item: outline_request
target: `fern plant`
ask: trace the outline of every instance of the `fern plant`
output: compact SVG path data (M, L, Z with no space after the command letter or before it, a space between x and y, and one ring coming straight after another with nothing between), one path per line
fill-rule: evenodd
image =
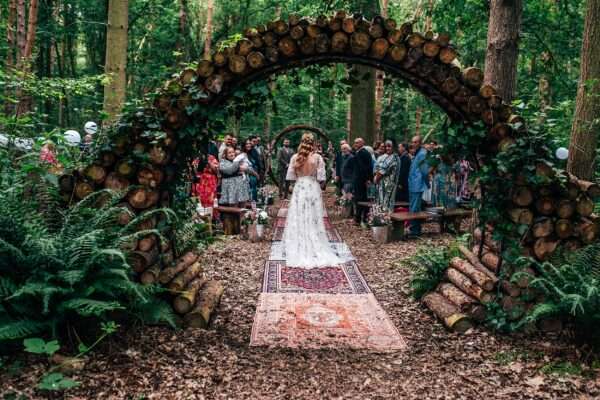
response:
M123 209L117 205L121 198L120 194L105 192L95 193L64 213L57 226L55 217L49 222L41 212L35 197L26 193L27 181L23 174L19 179L19 171L5 168L0 173L0 343L32 336L59 336L67 325L97 326L97 322L109 319L115 313L130 313L150 323L165 322L175 326L175 317L169 305L161 299L162 288L137 284L121 246L130 238L150 233L161 236L158 230L135 232L136 227L146 219L160 214L162 219L171 222L174 215L170 210L156 210L136 218L124 228L115 223ZM43 200L48 204L51 191L45 191ZM103 196L103 206L98 207L99 196Z
M415 254L401 263L414 271L410 281L411 293L415 299L420 299L426 294L435 289L438 284L442 281L451 257L451 250L448 248L432 248L428 246L424 246L419 248Z
M528 321L535 322L549 317L558 318L572 324L576 337L579 341L590 342L596 346L600 346L597 330L600 325L600 244L592 244L569 254L564 254L561 260L556 260L552 263L547 262L537 267L541 275L532 281L532 286L540 290L544 295L544 301L534 307L527 317Z

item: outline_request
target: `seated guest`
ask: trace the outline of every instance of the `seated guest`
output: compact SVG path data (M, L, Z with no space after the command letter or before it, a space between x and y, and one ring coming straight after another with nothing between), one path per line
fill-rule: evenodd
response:
M411 164L409 172L409 212L420 212L422 209L422 200L423 192L429 189L429 175L430 169L427 160L427 150L422 145L422 138L418 135L413 138L411 143L415 151L415 156ZM410 236L417 237L421 235L421 221L412 219L410 229Z
M385 149L385 153L379 156L376 162L375 169L374 183L375 183L377 192L376 199L376 204L382 208L391 212L394 210L397 179L399 168L398 162L399 160L395 154L392 141L388 140L384 143Z
M243 207L250 199L250 188L248 179L245 179L244 173L248 168L241 159L236 159L235 150L231 147L227 147L221 157L221 161L219 165L219 169L221 174L221 196L218 204L223 205Z
M399 160L399 170L397 186L396 195L396 201L408 202L409 198L408 192L409 194L408 182L409 172L411 164L411 160L410 156L408 152L408 145L404 143L400 143L398 146L398 152L397 156Z

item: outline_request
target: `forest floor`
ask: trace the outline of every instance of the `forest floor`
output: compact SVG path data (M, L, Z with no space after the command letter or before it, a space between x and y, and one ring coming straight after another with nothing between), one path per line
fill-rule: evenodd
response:
M600 374L577 363L578 351L559 339L496 335L484 329L474 329L465 335L451 334L410 295L409 283L411 272L397 262L414 253L418 246L441 246L452 239L450 235L428 234L418 241L378 245L371 240L369 231L357 228L349 221L332 218L333 223L351 249L371 289L409 345L406 350L388 353L339 349L317 350L249 347L249 342L256 304L261 287L264 262L269 255L270 242L251 243L234 238L227 238L212 245L203 255L203 262L209 276L225 281L226 288L218 314L210 330L174 330L161 327L143 327L111 340L87 362L84 370L73 377L81 386L67 391L64 398L75 399L397 399L587 399L600 398ZM0 393L14 391L26 394L28 399L44 397L32 389L47 365L36 362L14 377L0 376Z

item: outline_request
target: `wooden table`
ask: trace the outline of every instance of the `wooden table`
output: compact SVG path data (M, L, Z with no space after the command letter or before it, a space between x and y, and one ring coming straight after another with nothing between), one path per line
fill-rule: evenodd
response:
M240 234L241 230L241 219L243 214L248 210L244 208L224 206L219 206L215 209L220 213L223 224L223 230L225 235L236 235Z

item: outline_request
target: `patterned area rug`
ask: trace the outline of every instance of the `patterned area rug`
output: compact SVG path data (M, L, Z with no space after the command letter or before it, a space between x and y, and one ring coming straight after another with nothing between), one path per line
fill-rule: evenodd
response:
M251 346L319 348L331 348L344 347L356 349L368 349L376 351L396 351L404 349L407 345L371 292L351 252L325 214L324 222L330 244L337 254L345 260L345 264L315 268L303 268L286 265L284 245L281 241L286 222L288 201L283 201L274 224L270 257L265 264L262 292L259 299L251 336Z

